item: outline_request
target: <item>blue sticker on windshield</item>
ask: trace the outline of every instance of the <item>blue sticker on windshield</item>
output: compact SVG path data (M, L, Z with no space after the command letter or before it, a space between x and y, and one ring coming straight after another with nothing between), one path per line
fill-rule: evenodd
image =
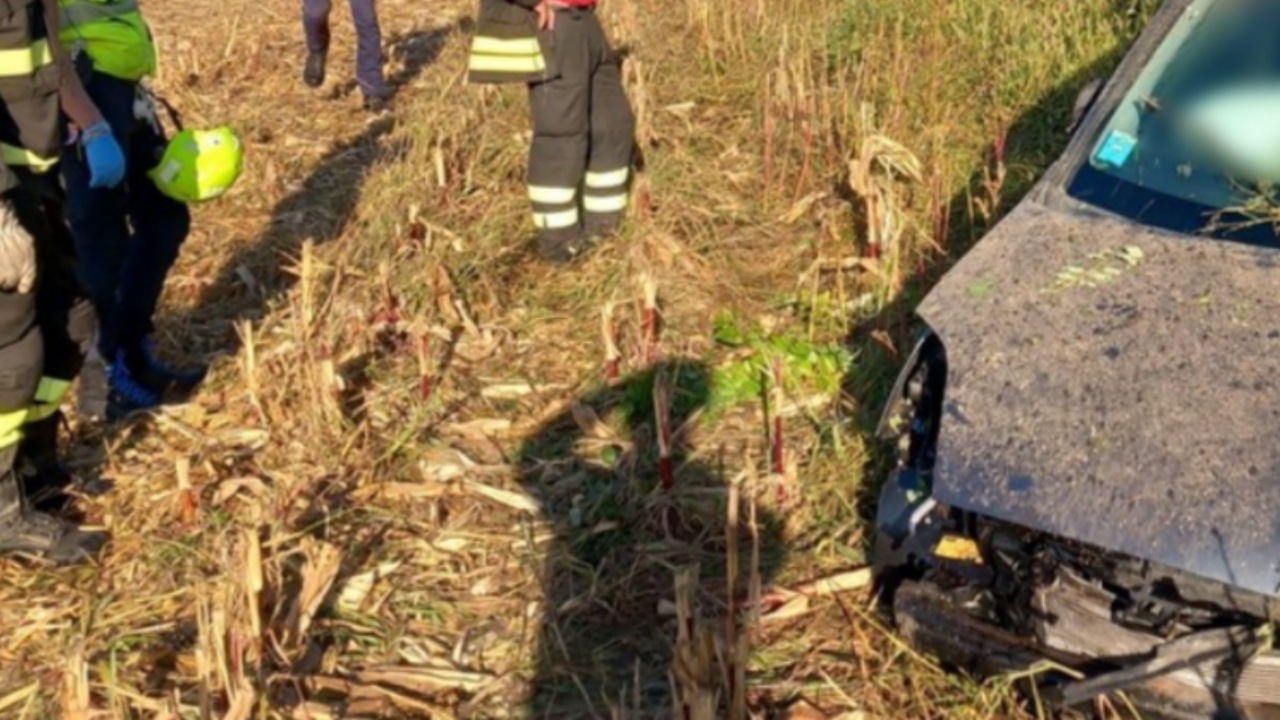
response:
M1095 162L1116 167L1122 167L1130 157L1138 142L1136 138L1124 132L1116 130L1110 133L1094 155Z

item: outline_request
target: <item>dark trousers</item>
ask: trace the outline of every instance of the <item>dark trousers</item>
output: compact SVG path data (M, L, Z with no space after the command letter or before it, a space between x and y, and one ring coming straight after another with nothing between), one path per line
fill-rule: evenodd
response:
M383 70L382 40L375 0L349 0L352 17L357 34L357 56L356 79L364 97L384 97L386 92ZM303 23L308 51L314 53L328 51L330 43L329 17L331 9L331 0L303 0Z
M25 177L22 186L7 197L23 226L35 239L37 255L37 286L33 293L0 292L0 423L6 432L0 432L0 457L12 462L14 454L3 451L16 447L17 439L8 430L14 426L11 420L21 414L38 417L49 417L61 401L62 392L78 375L95 329L94 312L79 281L74 243L67 229L55 177ZM8 473L9 467L0 467L0 474Z
M99 350L106 362L114 362L118 351L132 352L138 349L153 330L153 319L166 279L190 230L190 215L187 206L160 193L146 173L157 165L167 140L151 122L135 118L136 84L94 72L86 87L125 152L129 172L123 185L110 189L90 189L90 172L78 148L70 147L64 152L62 164L70 224L80 262L80 275L100 319Z
M558 74L554 79L529 86L534 133L528 168L528 183L534 218L542 242L553 244L578 239L582 234L601 235L616 230L626 206L634 139L634 116L622 84L620 59L610 46L595 12L589 9L558 9L553 33Z

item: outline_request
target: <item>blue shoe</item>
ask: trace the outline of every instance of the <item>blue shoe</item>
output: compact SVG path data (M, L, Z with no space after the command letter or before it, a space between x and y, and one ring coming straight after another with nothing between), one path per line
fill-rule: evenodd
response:
M123 354L118 352L116 362L107 365L107 376L109 389L106 414L109 421L115 421L137 412L142 412L154 409L161 404L161 395L135 378L126 365Z
M192 390L204 380L209 369L204 366L192 368L179 368L166 364L157 358L154 351L154 342L149 340L143 343L137 359L146 367L139 375L139 379L159 395L163 396L165 390L170 389L183 392Z

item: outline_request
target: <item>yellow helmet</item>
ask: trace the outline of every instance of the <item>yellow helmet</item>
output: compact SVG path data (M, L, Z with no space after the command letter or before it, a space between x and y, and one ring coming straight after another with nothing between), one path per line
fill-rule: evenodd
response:
M165 196L187 203L204 202L222 196L236 181L242 172L243 160L243 148L236 134L229 127L224 126L209 130L181 130L168 144L158 165L147 174Z

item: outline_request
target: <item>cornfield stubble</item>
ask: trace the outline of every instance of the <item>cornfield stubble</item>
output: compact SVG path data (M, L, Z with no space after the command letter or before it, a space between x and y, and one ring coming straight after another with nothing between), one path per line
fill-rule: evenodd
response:
M296 2L196 1L145 4L163 51L158 87L196 125L231 122L249 146L248 171L231 197L204 208L165 298L160 336L171 351L216 359L214 377L191 403L111 430L78 427L77 469L115 479L113 494L81 503L90 522L109 527L115 539L98 567L62 570L0 560L0 715L16 717L330 717L334 701L348 702L349 717L658 717L681 703L685 717L995 718L1024 716L1007 680L980 683L948 675L892 638L869 605L861 575L873 498L886 461L868 431L914 333L910 310L932 281L1020 196L1063 145L1076 90L1114 63L1150 8L1134 1L836 0L610 0L601 8L614 41L624 49L642 156L627 231L572 272L547 268L530 255L522 176L529 135L523 90L466 87L464 73L471 3L381 0L391 75L399 89L394 118L366 119L349 78L351 32L339 6L329 87L314 93L301 86Z

